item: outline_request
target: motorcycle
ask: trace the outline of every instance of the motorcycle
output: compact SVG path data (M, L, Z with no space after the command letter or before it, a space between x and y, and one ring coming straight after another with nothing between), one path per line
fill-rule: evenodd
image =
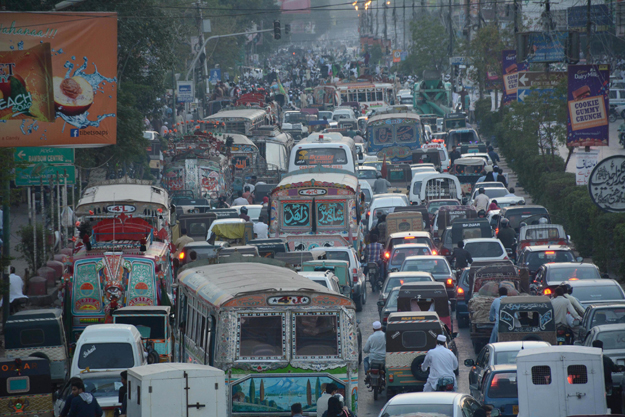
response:
M569 326L559 325L556 330L557 334L557 345L574 345L574 337L573 332Z
M454 378L448 377L443 377L438 380L436 387L436 391L439 392L443 392L454 391Z
M610 107L609 116L609 122L612 123L616 121L620 116L615 107Z
M373 292L381 288L382 284L382 280L380 276L381 274L380 268L376 262L368 262L367 266L368 270L368 276L371 286Z
M371 361L369 370L366 377L365 382L366 386L372 391L374 396L374 400L378 400L378 395L385 390L385 361Z

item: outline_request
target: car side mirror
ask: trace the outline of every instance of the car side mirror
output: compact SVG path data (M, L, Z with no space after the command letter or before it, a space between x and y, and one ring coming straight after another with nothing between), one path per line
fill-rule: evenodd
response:
M455 339L457 337L458 333L459 332L452 332L451 337L453 339Z
M464 365L468 367L472 367L475 366L475 361L472 359L465 359L464 361Z
M601 277L605 279L609 279L611 277L607 274L601 274Z
M583 262L583 257L579 256L576 258L577 263L578 262L581 263Z
M378 301L377 304L378 306L383 307L385 303L382 301Z

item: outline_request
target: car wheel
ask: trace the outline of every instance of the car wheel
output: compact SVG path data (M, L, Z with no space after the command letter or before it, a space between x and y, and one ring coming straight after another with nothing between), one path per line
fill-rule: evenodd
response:
M358 297L354 300L355 304L355 308L356 312L361 312L363 308L362 300L362 296L359 297Z
M460 328L465 328L469 327L469 322L468 318L464 317L459 317L457 313L456 315L459 329Z
M367 300L367 298L366 283L365 286L361 292L362 294L362 304L365 305Z

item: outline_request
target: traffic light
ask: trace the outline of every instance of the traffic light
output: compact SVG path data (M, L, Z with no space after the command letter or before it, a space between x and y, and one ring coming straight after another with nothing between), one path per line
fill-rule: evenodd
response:
M285 24L284 31L285 35L289 35L290 33L290 24Z
M274 38L275 40L279 40L281 37L281 28L280 21L276 20L275 22L274 20Z

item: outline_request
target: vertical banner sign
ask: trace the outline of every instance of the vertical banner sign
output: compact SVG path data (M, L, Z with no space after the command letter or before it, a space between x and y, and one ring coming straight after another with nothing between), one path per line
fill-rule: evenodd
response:
M502 104L505 105L517 100L518 76L518 67L516 61L516 50L502 50L503 80L503 95Z
M568 105L567 146L609 146L609 124L608 120L609 104L609 65L569 65L568 70Z
M22 147L72 145L101 146L116 144L117 80L117 13L93 13L41 12L33 13L1 12L0 17L0 147Z
M576 185L588 185L588 180L595 166L597 165L599 152L596 150L592 150L594 151L576 153L577 157L576 170Z

